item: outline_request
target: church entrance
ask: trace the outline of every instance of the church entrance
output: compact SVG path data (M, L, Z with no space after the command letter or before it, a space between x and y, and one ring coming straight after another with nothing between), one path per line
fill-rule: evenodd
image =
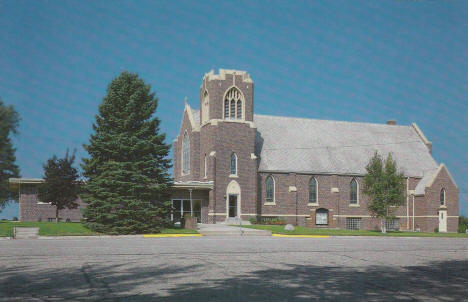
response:
M238 208L237 200L238 196L233 194L230 194L229 197L229 217L233 217L234 218L238 216L237 210Z

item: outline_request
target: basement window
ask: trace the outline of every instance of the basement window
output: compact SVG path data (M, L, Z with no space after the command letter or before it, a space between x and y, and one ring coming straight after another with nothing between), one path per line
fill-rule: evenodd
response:
M357 230L361 229L362 219L360 218L352 217L348 217L350 218L346 218L346 229Z

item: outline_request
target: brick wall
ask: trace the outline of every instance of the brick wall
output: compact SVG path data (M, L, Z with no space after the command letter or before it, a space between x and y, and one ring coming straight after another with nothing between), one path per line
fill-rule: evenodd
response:
M23 184L21 187L20 208L20 221L48 221L49 218L55 218L56 207L49 204L44 204L39 202L38 195L38 185L27 185ZM81 210L79 210L87 205L81 201L81 199L76 200L80 206L76 209L64 209L59 211L59 216L64 222L68 220L72 222L79 222L82 217Z

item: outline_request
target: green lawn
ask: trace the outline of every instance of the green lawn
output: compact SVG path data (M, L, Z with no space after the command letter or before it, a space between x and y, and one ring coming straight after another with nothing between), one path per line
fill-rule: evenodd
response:
M65 222L61 222L57 223L53 222L20 222L4 221L0 221L0 237L13 237L13 227L39 227L39 236L68 236L75 235L73 236L88 235L100 235L84 227L81 223ZM161 230L161 234L194 234L199 233L195 230L190 230L174 227L170 228L166 228Z
M272 231L273 234L300 235L319 235L342 236L385 236L408 237L457 237L468 238L468 234L458 233L435 233L413 232L390 231L383 235L380 231L358 230L327 229L321 229L301 227L295 227L295 231L285 231L284 226L280 225L252 225L248 226L244 225L241 227L250 228L268 230Z
M80 223L66 222L61 222L57 223L53 222L23 222L1 221L0 224L0 236L7 237L13 237L13 227L39 227L39 236L76 235L97 235L97 234L86 228Z

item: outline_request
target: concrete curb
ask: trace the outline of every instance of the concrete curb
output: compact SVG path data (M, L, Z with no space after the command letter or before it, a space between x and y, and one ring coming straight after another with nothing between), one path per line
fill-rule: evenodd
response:
M186 237L201 237L204 235L200 234L146 234L141 236L143 236L143 238L161 238Z
M332 236L326 235L294 235L276 234L272 234L273 237L293 238L329 238Z
M182 237L201 237L201 234L140 234L138 235L104 235L86 236L88 235L83 236L79 235L73 236L40 236L36 239L46 240L71 239L106 239L111 238L115 239L136 238L159 238Z

